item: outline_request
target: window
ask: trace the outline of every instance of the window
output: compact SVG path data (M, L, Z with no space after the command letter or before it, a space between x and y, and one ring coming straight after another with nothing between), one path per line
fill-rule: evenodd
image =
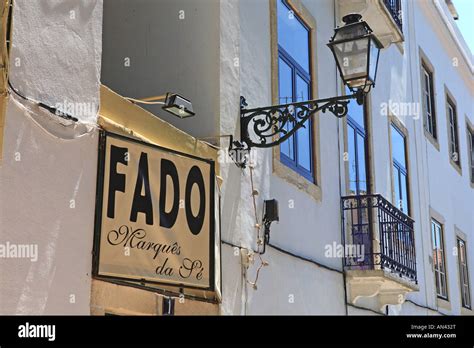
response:
M474 183L474 129L467 127L468 137L468 149L469 153L470 171L470 177L471 183Z
M466 308L471 309L470 288L469 283L469 279L467 257L466 244L464 240L458 238L457 241L458 253L458 257L460 277L460 282L462 302L462 306Z
M351 101L348 105L347 124L347 155L349 174L349 194L354 195L363 195L368 193L368 180L367 175L368 169L366 161L367 157L366 156L367 141L364 108L363 106L357 104L355 101ZM346 89L346 94L350 92Z
M460 168L459 144L457 129L457 119L456 108L453 102L448 97L447 102L448 129L449 152L451 161L455 163Z
M433 74L427 67L423 62L422 64L422 98L423 108L424 126L427 132L435 139L437 139L436 119L435 114L435 105L433 83Z
M447 286L446 269L445 265L444 246L444 242L443 229L441 224L433 218L431 222L432 238L433 262L436 284L436 289L438 297L445 299L448 299Z
M311 96L310 51L310 31L284 0L277 0L278 53L279 85L279 103L282 104L310 100ZM306 123L304 128L300 128L295 134L280 145L280 156L282 163L296 171L310 181L314 182L314 174L313 151L312 146L313 142L312 125L312 121L310 118ZM284 128L291 129L293 125L287 124Z
M388 11L400 30L401 31L403 30L402 19L402 9L401 0L384 0L383 2Z
M401 211L408 215L409 215L408 182L408 173L406 155L406 137L398 127L393 124L391 126L391 140L392 152L393 174L393 181L395 204Z

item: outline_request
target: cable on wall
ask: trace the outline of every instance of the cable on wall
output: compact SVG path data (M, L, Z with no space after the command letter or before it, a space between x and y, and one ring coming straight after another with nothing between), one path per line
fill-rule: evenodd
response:
M268 262L263 260L261 254L260 248L264 242L261 236L261 224L258 218L257 210L256 197L258 195L258 191L255 189L253 177L253 170L254 170L253 166L249 166L250 178L251 186L252 194L251 192L252 198L253 208L255 223L255 227L257 230L257 242L258 250L257 254L260 262L260 264L256 272L255 280L252 282L246 281L251 285L252 285L255 290L257 289L257 282L259 277L260 271L263 267L270 265Z
M307 262L324 269L341 274L343 273L341 270L330 267L326 265L305 257L295 254L287 250L275 245L270 243L271 244L267 244L267 246L279 252L302 261ZM246 248L221 239L221 243L229 246L235 248L244 249L248 249ZM258 251L252 250L254 253L258 253Z
M161 101L146 101L129 97L123 97L126 99L134 103L147 104L154 105L158 104L160 105L164 105L165 103Z
M55 115L64 119L69 120L74 122L78 122L78 119L75 117L65 113L62 111L54 107L48 105L44 103L25 96L16 89L12 84L9 78L8 80L8 84L10 88L11 92L12 91L18 96L24 100L31 102L46 110Z
M18 91L12 84L8 76L7 77L8 81L8 85L13 92L21 98L28 101L33 103L53 114L62 118L70 121L77 122L78 120L77 118L66 113L54 107L48 105L42 102L34 100L31 98L27 97ZM8 67L10 58L9 55L11 48L11 41L12 31L11 24L13 20L12 16L13 6L13 0L10 0L7 7L9 12L7 20L8 20L7 29L7 35L6 39L8 52L4 58L5 66Z

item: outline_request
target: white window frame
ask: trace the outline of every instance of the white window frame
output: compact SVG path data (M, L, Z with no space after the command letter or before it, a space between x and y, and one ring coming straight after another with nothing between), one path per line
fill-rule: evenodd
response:
M431 218L432 245L432 251L435 251L435 245L439 243L441 256L437 252L433 254L433 267L435 279L438 281L434 284L439 284L440 287L436 286L436 291L438 298L448 300L448 292L447 273L445 257L444 236L444 226L434 218ZM433 231L433 227L438 227L438 230ZM436 232L440 232L438 236ZM444 289L442 284L444 283ZM441 265L442 267L438 266Z

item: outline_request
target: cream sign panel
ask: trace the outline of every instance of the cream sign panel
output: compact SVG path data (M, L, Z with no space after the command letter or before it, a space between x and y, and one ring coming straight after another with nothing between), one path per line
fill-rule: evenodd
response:
M173 151L104 132L101 142L101 157L99 165L98 191L101 202L97 212L96 231L96 275L100 277L109 277L119 279L207 289L212 289L214 284L214 162Z

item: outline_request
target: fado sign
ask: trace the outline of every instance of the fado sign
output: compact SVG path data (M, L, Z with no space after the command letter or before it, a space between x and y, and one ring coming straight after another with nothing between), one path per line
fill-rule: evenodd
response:
M101 144L98 185L98 195L99 199L97 212L95 253L97 258L95 269L96 276L187 287L192 287L212 290L214 283L214 240L215 236L214 187L214 162L162 148L113 134L104 132L101 138Z

